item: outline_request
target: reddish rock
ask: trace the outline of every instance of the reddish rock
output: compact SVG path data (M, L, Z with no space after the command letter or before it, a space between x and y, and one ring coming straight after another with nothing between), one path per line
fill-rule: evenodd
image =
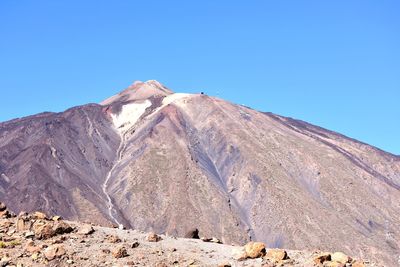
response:
M80 227L79 226L78 234L83 235L89 235L95 232L94 231L94 230L92 226L88 224L86 224L84 225Z
M34 225L34 229L35 237L38 239L47 239L53 237L55 234L55 232L52 225L50 223L46 223L35 227Z
M152 242L157 242L161 240L162 240L162 238L156 234L154 233L149 233L149 235L147 237L147 241Z
M112 254L114 258L121 258L126 257L128 256L127 251L125 247L119 247L112 251Z
M52 260L56 258L59 258L66 254L66 251L63 245L52 245L45 249L43 253L47 260L51 261Z

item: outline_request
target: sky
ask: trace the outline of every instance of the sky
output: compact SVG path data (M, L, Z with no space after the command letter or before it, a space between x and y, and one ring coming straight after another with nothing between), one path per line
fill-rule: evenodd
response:
M0 121L47 111L59 112L73 106L98 102L122 90L136 80L158 80L176 92L203 92L257 109L303 120L347 135L400 156L400 1L374 0L300 0L250 1L222 0L183 1L87 0L83 1L69 0L1 0L0 8Z

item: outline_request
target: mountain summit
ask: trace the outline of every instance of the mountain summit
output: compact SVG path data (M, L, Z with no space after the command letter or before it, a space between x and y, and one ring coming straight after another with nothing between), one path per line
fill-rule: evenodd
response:
M136 81L130 86L126 89L118 94L107 99L100 103L102 105L109 105L116 102L126 102L131 101L142 100L147 99L151 97L162 96L166 96L172 94L173 92L164 86L156 80L150 80L146 82Z
M98 104L91 104L73 108L61 113L45 113L0 124L0 198L15 212L41 210L49 214L59 214L68 219L89 221L105 225L113 224L135 229L180 236L197 228L201 236L214 236L226 243L244 244L250 240L264 241L269 247L284 247L292 249L321 249L331 251L341 251L364 258L372 258L389 265L396 265L400 242L400 161L399 157L331 131L297 120L255 110L202 94L186 94L174 93L156 81L135 83L120 93Z

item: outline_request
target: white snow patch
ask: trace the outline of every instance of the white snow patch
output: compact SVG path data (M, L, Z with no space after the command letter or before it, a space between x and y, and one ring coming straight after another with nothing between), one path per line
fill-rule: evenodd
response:
M161 106L163 107L169 104L190 96L191 96L191 94L183 93L176 93L169 95L164 98L162 102L163 105Z
M121 112L118 114L111 114L113 121L114 125L119 132L124 132L130 129L144 113L146 109L147 108L151 106L152 104L150 100L145 100L144 102L127 104L123 106Z

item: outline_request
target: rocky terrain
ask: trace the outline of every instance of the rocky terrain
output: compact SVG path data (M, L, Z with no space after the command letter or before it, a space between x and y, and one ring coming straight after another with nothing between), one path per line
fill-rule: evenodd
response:
M189 232L190 238L179 238L151 233L145 233L134 230L127 230L101 227L81 223L62 220L59 216L48 217L43 212L36 212L29 214L23 212L17 216L6 210L5 204L0 204L0 266L7 266L147 266L163 267L168 266L218 266L222 267L237 266L262 266L266 267L281 266L345 266L350 267L377 266L373 263L353 259L345 254L340 252L331 253L318 251L309 252L301 251L288 251L281 249L270 249L260 242L250 242L242 247L221 244L220 240L213 238L199 238L196 231Z
M120 93L100 103L75 107L60 113L45 113L0 123L0 199L14 212L41 210L50 216L59 215L68 220L85 222L181 237L192 229L198 229L201 236L216 237L225 244L243 245L251 241L260 241L271 247L302 250L342 251L357 258L370 259L388 266L397 266L400 248L400 157L328 130L297 120L259 111L202 94L177 94L155 81L135 83Z

